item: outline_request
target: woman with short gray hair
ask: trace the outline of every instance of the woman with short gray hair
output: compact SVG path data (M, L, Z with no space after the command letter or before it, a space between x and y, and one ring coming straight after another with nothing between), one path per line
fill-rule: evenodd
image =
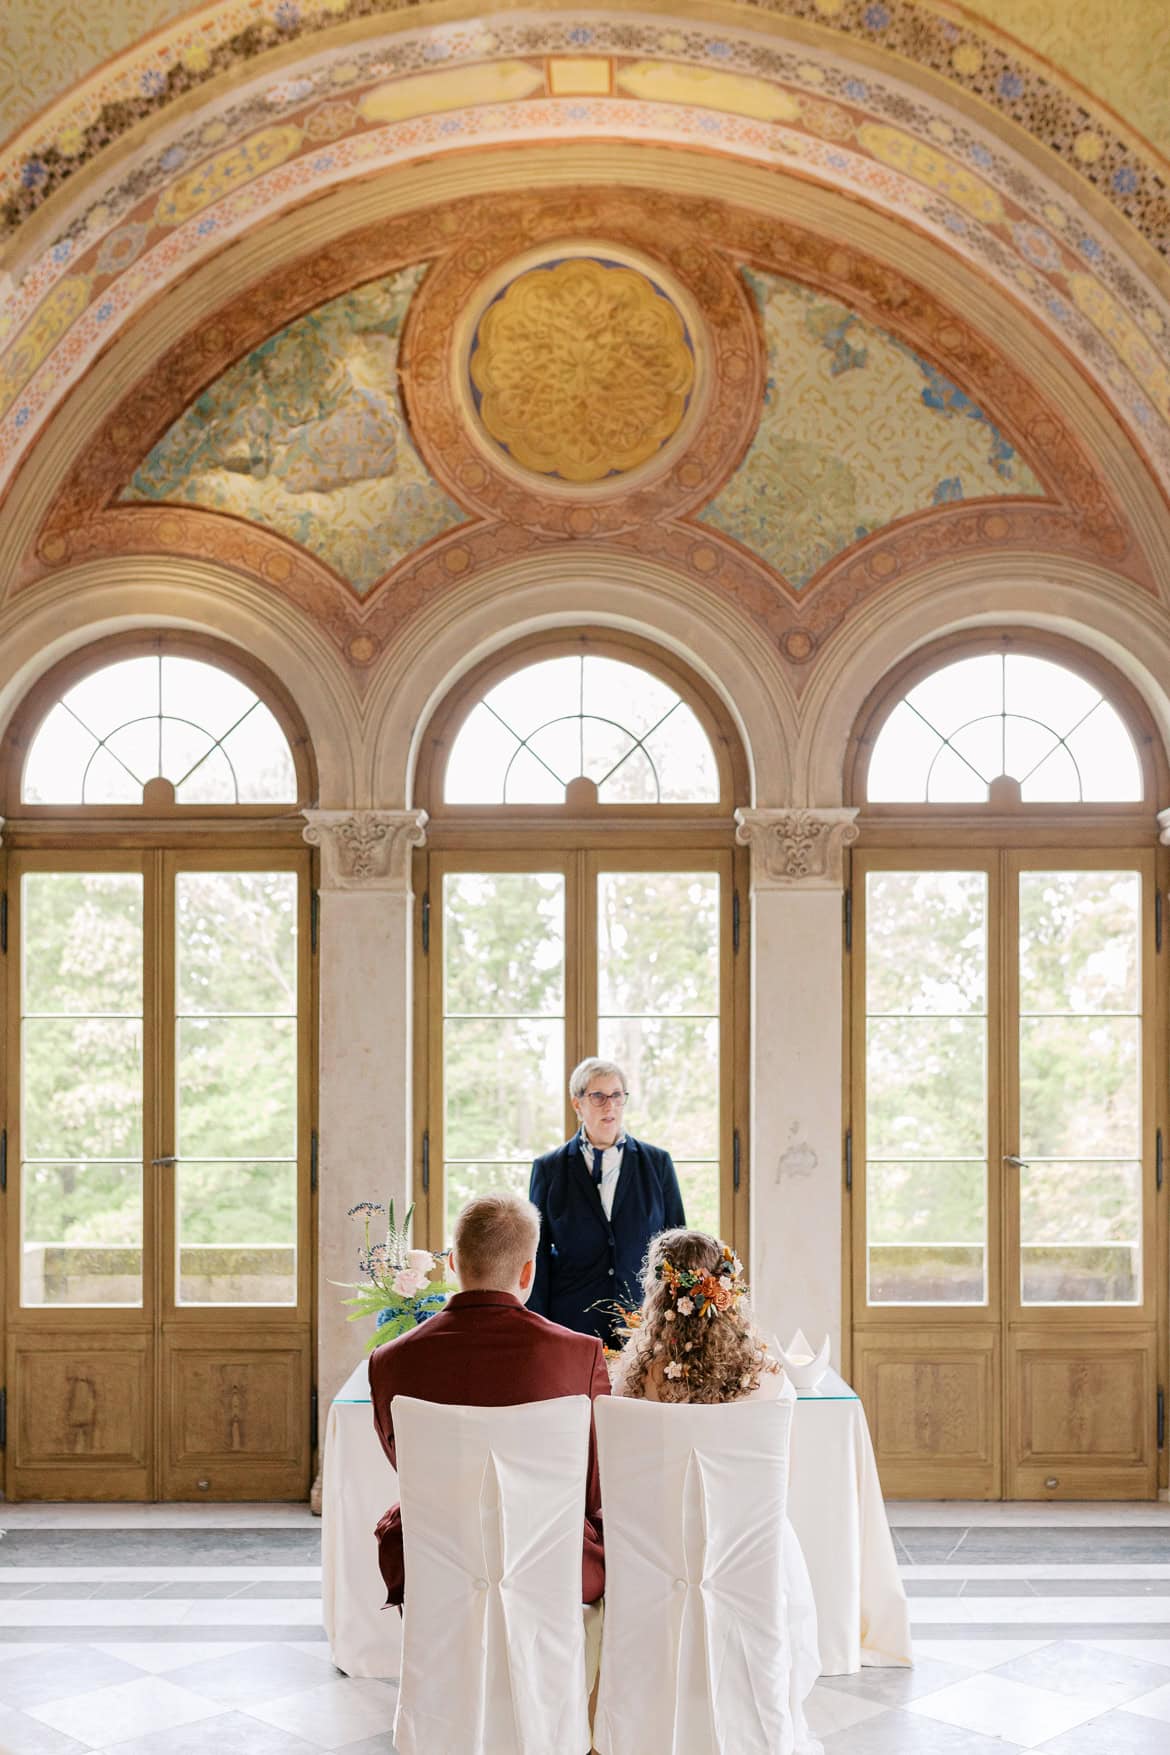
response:
M686 1224L676 1171L668 1152L628 1134L624 1125L629 1086L619 1064L596 1056L579 1062L569 1077L569 1096L581 1126L571 1139L534 1162L528 1197L541 1213L541 1235L530 1307L566 1327L597 1336L608 1346L614 1345L621 1330L616 1308L640 1303L640 1269L652 1236Z

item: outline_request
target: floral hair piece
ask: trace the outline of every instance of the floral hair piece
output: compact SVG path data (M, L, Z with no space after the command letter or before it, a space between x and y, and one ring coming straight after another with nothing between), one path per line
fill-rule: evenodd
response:
M694 1350L694 1342L684 1339L686 1324L681 1331L676 1317L708 1319L734 1311L747 1291L740 1259L726 1244L716 1272L679 1268L666 1256L655 1265L655 1279L666 1286L673 1307L664 1312L670 1338L669 1351L675 1355L665 1366L665 1377L674 1380L690 1377L690 1363L684 1355Z

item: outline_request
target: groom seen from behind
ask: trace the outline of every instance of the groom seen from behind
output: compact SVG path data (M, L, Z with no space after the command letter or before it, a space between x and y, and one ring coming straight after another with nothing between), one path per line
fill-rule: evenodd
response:
M522 1196L495 1192L472 1199L457 1216L449 1267L460 1288L439 1314L373 1351L368 1368L375 1428L392 1465L397 1466L391 1404L395 1394L448 1405L507 1406L582 1394L594 1397L611 1392L603 1352L599 1340L569 1331L525 1308L532 1287L540 1230L539 1212ZM584 1521L582 1602L595 1602L605 1591L599 1476L594 1438L591 1431ZM404 1567L401 1516L396 1504L378 1522L379 1563L391 1605L404 1601Z

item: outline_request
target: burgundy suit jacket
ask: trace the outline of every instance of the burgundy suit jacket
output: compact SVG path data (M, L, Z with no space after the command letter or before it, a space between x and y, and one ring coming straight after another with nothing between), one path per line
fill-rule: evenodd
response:
M391 1465L397 1466L390 1404L396 1394L448 1405L507 1406L585 1394L591 1398L611 1393L602 1347L596 1338L571 1331L530 1311L508 1292L481 1290L453 1294L445 1309L406 1333L378 1347L369 1358L369 1378L374 1424ZM595 1439L591 1426L584 1525L582 1602L594 1602L604 1593L604 1560L600 1489ZM380 1567L388 1592L388 1604L403 1604L404 1566L400 1509L395 1504L376 1525Z

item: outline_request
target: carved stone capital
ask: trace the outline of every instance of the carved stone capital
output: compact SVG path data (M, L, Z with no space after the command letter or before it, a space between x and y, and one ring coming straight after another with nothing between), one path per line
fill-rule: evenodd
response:
M753 891L764 889L840 889L843 879L843 850L857 840L859 831L855 821L857 808L814 809L799 808L784 810L736 809L736 840L751 849L751 882Z
M307 825L302 838L311 845L322 848L322 888L343 891L409 891L411 849L425 842L426 811L346 811L304 810Z

